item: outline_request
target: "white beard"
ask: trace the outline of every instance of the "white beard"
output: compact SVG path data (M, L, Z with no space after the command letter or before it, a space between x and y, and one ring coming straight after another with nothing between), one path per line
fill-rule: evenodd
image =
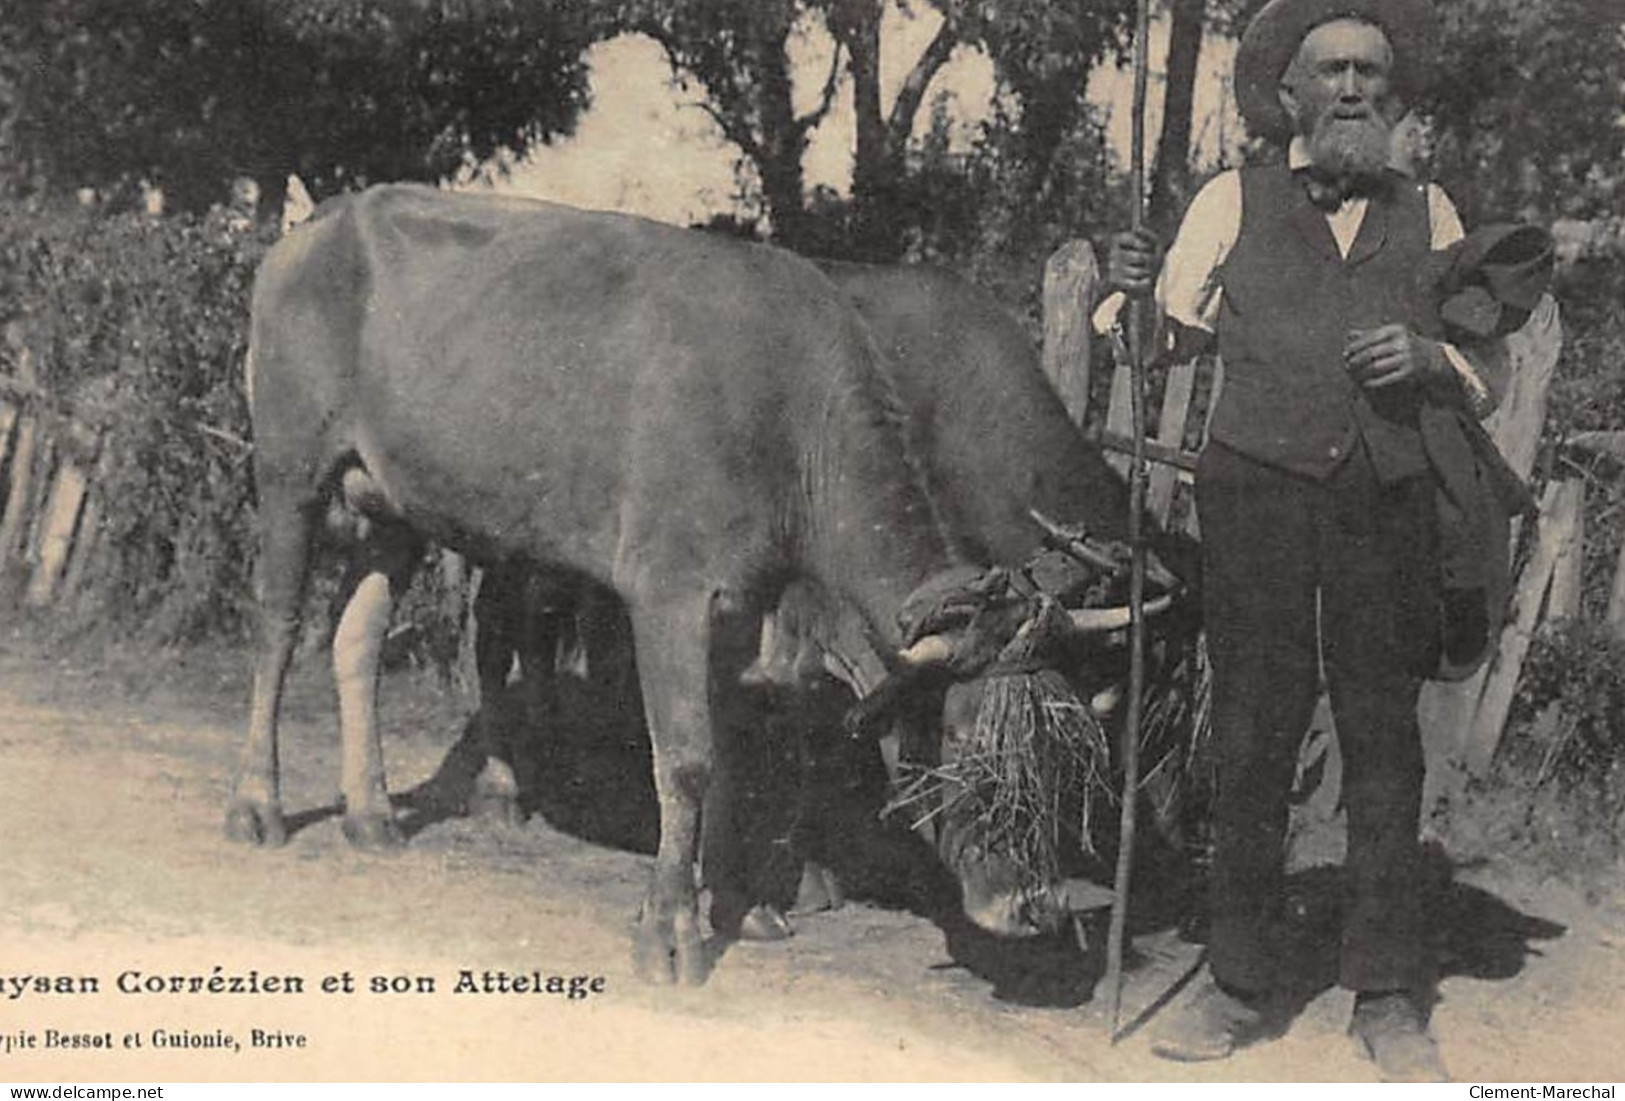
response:
M1390 158L1392 127L1380 117L1375 115L1364 119L1336 119L1328 113L1320 118L1306 139L1312 164L1323 172L1342 180L1369 179L1380 175L1389 164Z

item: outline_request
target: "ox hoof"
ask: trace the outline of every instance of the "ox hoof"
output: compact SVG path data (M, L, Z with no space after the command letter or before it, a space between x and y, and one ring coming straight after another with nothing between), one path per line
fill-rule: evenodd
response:
M228 809L224 825L224 833L227 839L233 842L268 848L283 846L287 840L286 826L279 809L273 806L242 802L235 802Z
M704 941L693 919L679 926L672 922L651 921L646 917L641 917L634 935L634 962L636 973L641 980L652 985L668 986L672 985L697 986L705 982L709 973L709 961Z
M757 942L775 942L787 939L794 935L792 925L777 908L769 904L759 903L751 908L741 920L738 935L741 940Z
M377 852L396 852L405 846L405 837L392 816L374 813L368 814L346 815L342 827L344 836L351 847L362 851Z
M486 827L502 830L516 830L525 826L525 817L516 796L496 793L476 793L469 800L469 816Z

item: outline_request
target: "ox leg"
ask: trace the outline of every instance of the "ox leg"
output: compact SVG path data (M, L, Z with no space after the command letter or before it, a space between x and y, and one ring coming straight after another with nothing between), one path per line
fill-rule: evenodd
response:
M524 824L515 765L517 740L535 726L551 720L556 706L555 655L573 604L573 595L563 581L537 575L523 565L509 564L491 569L482 581L475 608L475 651L480 690L480 710L475 728L485 763L475 782L470 811L476 816L497 826L517 827ZM520 673L517 685L508 683L516 658Z
M756 651L756 639L740 628L735 616L718 617L714 608L710 628L710 723L712 727L712 774L700 823L700 882L710 893L710 927L728 940L747 932L741 927L751 906L751 855L746 845L746 782L749 763L743 753L748 737L759 736L759 717L737 685L739 675Z
M708 693L710 598L706 594L680 603L634 608L632 618L640 678L653 751L654 776L660 812L660 837L649 891L640 914L635 936L634 959L638 974L648 982L698 984L705 979L709 967L699 920L695 877L701 813L713 767L713 739Z
M755 941L779 941L794 935L784 910L795 898L797 814L802 801L809 798L809 777L799 745L799 718L775 713L765 692L750 685L744 671L758 661L763 619L758 615L734 611L714 616L711 627L711 708L713 743L713 773L702 816L702 885L710 891L709 919L713 931L721 937ZM800 707L805 689L796 688L792 709Z
M572 630L578 638L578 646L586 653L587 677L597 695L613 700L631 700L635 698L634 688L637 678L632 641L626 634L624 605L612 591L588 585L579 594L574 609Z
M484 761L471 793L469 811L477 819L500 826L522 825L512 753L512 724L520 718L511 704L508 680L520 642L519 625L526 595L522 575L513 567L494 567L483 574L474 607L475 659L479 689L479 710L476 716L476 740Z
M269 492L262 495L259 576L261 619L248 734L226 816L224 831L229 840L263 846L281 846L287 835L281 807L277 727L284 681L299 636L315 520L312 512Z
M422 554L422 543L406 529L394 523L378 523L359 549L359 581L344 610L333 641L334 671L339 700L342 752L341 788L345 803L344 835L353 846L364 849L392 849L405 841L393 816L386 788L377 716L377 700L382 646L395 602L408 584Z

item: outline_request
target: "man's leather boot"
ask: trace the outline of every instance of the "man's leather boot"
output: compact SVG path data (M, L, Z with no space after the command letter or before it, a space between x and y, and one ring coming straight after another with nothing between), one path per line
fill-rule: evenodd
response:
M1236 1049L1262 1037L1268 1030L1269 1021L1261 997L1241 997L1226 990L1210 978L1194 995L1166 1016L1153 1033L1152 1052L1166 1059L1188 1062L1206 1061L1226 1058Z
M1435 1043L1428 1030L1425 1013L1415 997L1405 992L1363 993L1357 996L1350 1031L1368 1058L1376 1065L1384 1081L1392 1082L1446 1082L1450 1080Z

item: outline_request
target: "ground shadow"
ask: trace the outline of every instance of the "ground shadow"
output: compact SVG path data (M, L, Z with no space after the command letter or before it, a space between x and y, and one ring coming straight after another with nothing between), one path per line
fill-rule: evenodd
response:
M1487 890L1455 880L1456 869L1443 851L1432 847L1426 851L1425 916L1436 979L1459 977L1504 981L1521 974L1530 957L1541 955L1538 942L1555 939L1567 931L1563 925L1519 910ZM1341 867L1324 865L1287 876L1278 938L1285 964L1284 973L1296 976L1301 985L1290 992L1300 1007L1337 983L1344 907L1346 902L1346 879Z
M1461 976L1485 980L1503 981L1519 975L1530 957L1543 954L1534 942L1558 939L1568 931L1565 925L1519 911L1485 889L1452 880L1433 895L1430 915L1434 938L1434 950L1441 977ZM1441 853L1438 859L1450 865Z
M560 675L551 701L522 701L518 693L494 704L495 716L472 716L432 777L398 798L404 831L410 836L433 824L469 814L476 779L486 764L485 744L477 732L481 721L495 721L513 746L513 765L519 786L519 807L524 816L538 815L553 828L591 843L649 856L658 844L658 805L652 779L652 753L635 685L629 691L570 675Z

